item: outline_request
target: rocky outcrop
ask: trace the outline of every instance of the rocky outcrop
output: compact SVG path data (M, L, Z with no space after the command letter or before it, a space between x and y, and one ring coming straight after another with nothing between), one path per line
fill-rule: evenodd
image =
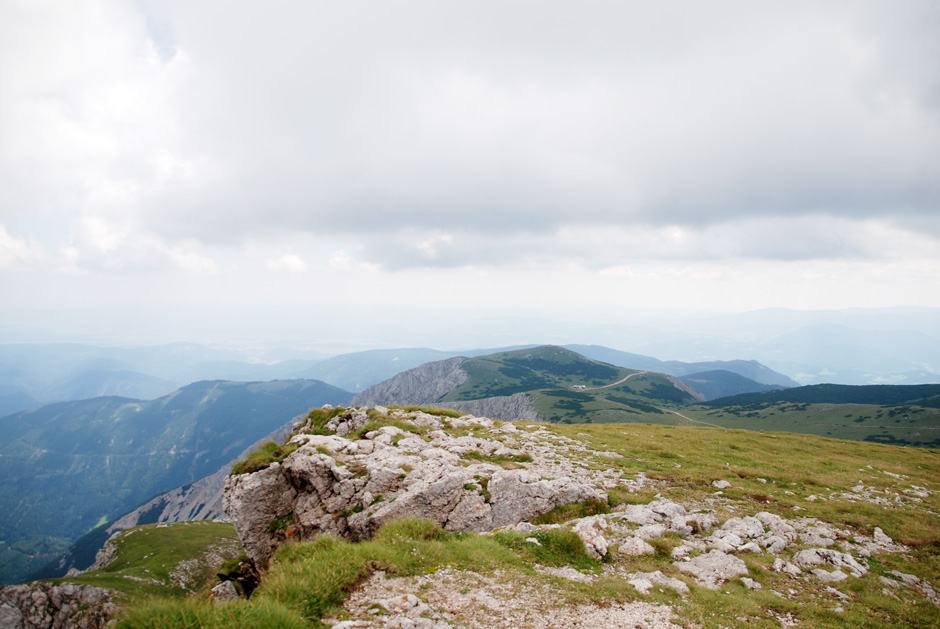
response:
M510 396L499 396L475 400L439 403L439 407L450 408L479 417L487 417L507 421L524 420L537 421L539 417L534 405L534 398L526 393L518 393Z
M502 426L490 419L467 416L459 418L440 417L420 412L391 411L380 406L369 411L355 408L328 422L333 435L299 433L289 440L299 447L284 460L257 472L228 477L223 501L249 557L260 566L286 538L307 539L326 532L354 540L368 539L384 522L413 516L435 521L446 530L482 532L532 519L562 504L607 499L599 480L549 456L536 437L509 424ZM369 417L390 424L361 434Z
M354 406L389 405L423 405L436 404L449 393L468 380L468 375L461 367L468 359L464 357L455 357L440 361L431 362L401 373L385 381L368 388L354 398L350 404Z
M0 590L0 627L7 629L96 629L105 626L118 609L112 601L110 591L98 587L65 583L57 585L36 582L27 584L6 587Z

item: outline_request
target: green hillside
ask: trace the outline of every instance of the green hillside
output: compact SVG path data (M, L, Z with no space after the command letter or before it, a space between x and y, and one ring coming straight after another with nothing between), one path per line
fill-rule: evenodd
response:
M916 404L922 406L940 408L940 384L902 385L852 385L821 384L732 396L710 401L708 405L717 408L784 402L806 404L824 403L833 404L863 404L887 406L894 405Z
M776 390L783 387L776 385L762 384L733 372L725 370L711 370L691 374L679 378L685 383L693 388L698 392L705 396L706 400L712 400L729 396L757 392Z
M626 422L671 425L698 425L764 431L785 431L861 441L921 447L940 447L940 385L873 386L817 385L735 395L701 403L663 374L625 369L590 359L561 347L547 346L472 358L461 366L470 375L467 381L444 398L444 402L467 400L525 392L532 396L540 418L551 423L578 424ZM715 371L686 376L682 382L708 397L741 387L764 386L732 373Z
M115 548L115 559L103 568L65 579L52 579L51 582L65 582L98 586L114 591L120 601L146 600L153 596L179 597L200 592L218 583L216 573L222 562L239 557L243 551L231 523L200 521L156 525L150 524L122 531L112 543Z
M346 402L351 394L320 382L296 380L263 383L199 382L149 402L112 397L50 405L0 418L0 475L5 481L0 487L0 573L0 584L15 582L52 560L64 542L71 542L98 525L120 515L157 494L214 472L257 440L313 406Z
M470 375L467 381L444 398L443 402L470 400L525 392L534 396L540 417L552 422L579 423L625 421L644 413L660 413L658 405L685 404L696 401L691 394L678 388L664 375L622 368L586 358L575 352L556 346L542 347L495 354L470 359L461 366Z

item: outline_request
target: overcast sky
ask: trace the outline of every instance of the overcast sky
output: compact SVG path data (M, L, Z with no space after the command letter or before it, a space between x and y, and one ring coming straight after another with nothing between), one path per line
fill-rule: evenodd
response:
M615 320L636 311L735 312L768 307L807 309L915 305L940 307L940 4L933 0L767 2L500 1L307 2L4 0L0 16L0 341L23 331L92 332L156 340L209 340L212 329L261 337L263 330L296 334L355 340L358 325L373 342L397 329L444 325L441 321L515 321L519 332L536 316Z

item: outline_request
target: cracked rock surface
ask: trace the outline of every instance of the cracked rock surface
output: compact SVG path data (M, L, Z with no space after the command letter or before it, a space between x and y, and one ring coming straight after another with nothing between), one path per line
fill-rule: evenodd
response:
M529 431L481 417L443 418L418 411L409 412L378 407L370 412L356 408L326 424L335 435L296 434L290 441L300 446L283 461L256 472L228 477L223 502L250 559L261 566L285 539L309 539L326 532L354 541L368 539L384 523L404 516L430 519L449 531L483 532L528 521L563 504L606 499L605 486L614 482L602 472L579 469L569 458L557 456L561 449L575 447L542 430ZM389 425L358 435L374 416L401 423L413 431ZM602 557L606 547L596 549Z

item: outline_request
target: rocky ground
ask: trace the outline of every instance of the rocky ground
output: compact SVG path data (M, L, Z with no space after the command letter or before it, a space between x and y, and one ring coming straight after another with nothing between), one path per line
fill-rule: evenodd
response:
M691 451L664 447L660 455L617 446L606 432L593 441L581 426L567 432L537 424L505 423L484 418L378 407L317 410L294 427L294 433L273 458L226 480L224 502L248 556L262 572L276 549L286 542L333 535L355 542L370 539L381 526L403 517L429 518L446 531L511 537L528 550L566 529L578 536L591 559L578 564L508 563L486 571L439 560L407 575L376 563L322 622L337 629L363 628L604 627L654 628L752 626L937 626L940 622L940 599L935 566L924 567L937 518L938 487L933 473L917 479L874 465L850 466L851 481L827 484L806 470L800 478L816 493L802 492L794 482L734 474L732 465L709 454L709 477L678 476ZM31 583L1 591L0 626L98 626L115 610L107 592ZM893 509L924 522L925 539L897 541L885 533ZM264 592L265 580L249 602L223 603L241 593L228 581L216 605L251 603ZM653 458L670 473L638 471L631 463ZM185 588L189 572L183 564L169 576ZM603 509L586 516L573 503L600 505ZM879 604L878 619L868 623L867 604ZM727 452L744 452L738 442L722 442ZM870 520L837 516L857 511ZM629 441L630 432L620 429L615 438Z
M658 496L644 504L622 504L609 513L538 526L530 523L534 517L566 503L608 497L607 491L633 492L666 489L663 481L650 481L642 473L629 478L602 464L621 455L592 450L580 442L535 425L506 424L479 417L452 418L380 408L354 410L329 421L330 435L297 434L292 439L300 448L280 464L229 481L225 500L249 554L262 560L287 537L306 538L327 532L359 540L391 518L414 514L437 521L448 530L489 531L502 528L533 535L548 528L564 526L578 533L590 555L602 562L594 573L568 568L534 566L535 575L496 571L486 574L445 568L420 576L401 577L375 572L349 595L342 618L324 619L338 629L353 627L665 627L697 625L680 613L686 599L702 589L720 592L730 588L790 601L812 600L838 616L856 599L854 581L868 576L871 559L910 550L876 527L868 534L809 517L783 516L723 498L732 481L716 477L711 495L690 503ZM930 492L899 477L897 490L876 489L861 482L850 491L806 498L810 501L840 498L884 506L922 502ZM878 577L885 597L940 606L935 586L909 573L890 571ZM576 602L584 587L627 583L637 601L603 605ZM768 604L764 617L785 626L800 623L792 612L775 610ZM400 425L360 432L376 416L391 418ZM289 514L292 528L273 534L267 523Z

